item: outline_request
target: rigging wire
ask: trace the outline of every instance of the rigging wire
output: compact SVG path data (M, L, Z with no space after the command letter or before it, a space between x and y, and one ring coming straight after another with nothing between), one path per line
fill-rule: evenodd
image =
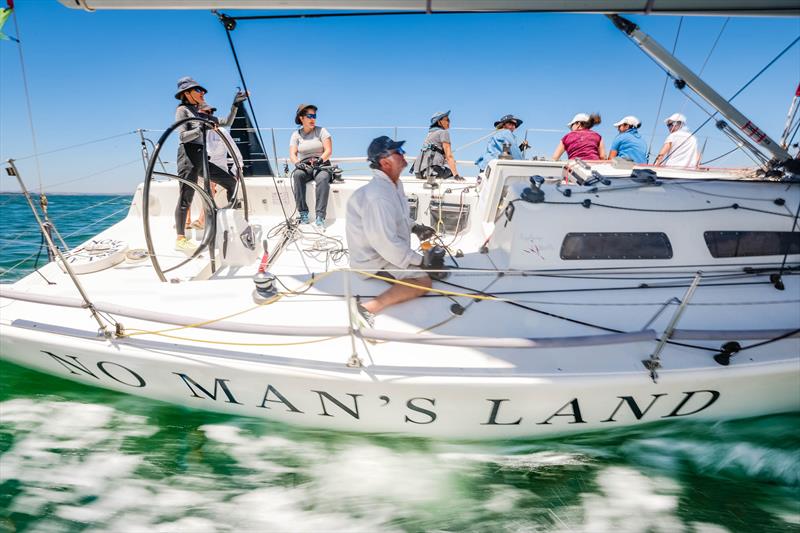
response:
M16 41L19 55L22 79L26 101L27 116L31 131L32 145L34 152L38 183L39 192L41 195L43 191L40 162L38 154L37 138L32 113L32 107L23 52L21 36L16 11L16 9L12 9L12 17L14 21L16 36Z
M136 131L130 131L109 136L68 146L62 147L47 151L34 153L23 157L15 158L16 163L17 162L40 156L49 155L54 153L84 146L109 140L129 135L136 133Z
M226 35L245 95L248 107L249 107L256 133L260 142L265 157L269 159L258 122L246 82L231 35L231 28L228 22L229 17L216 11L212 11L218 18L223 25ZM285 220L290 223L290 217L287 211L280 193L278 193L278 198ZM272 170L272 179L277 191L277 184L276 173L278 170L278 163L276 159L275 166Z
M782 50L757 73L726 101L730 102L740 94L755 81L779 59L795 45L800 40L800 36L798 36ZM715 116L719 114L719 111L714 111L707 120L702 123L699 127L695 129L691 136L696 136L698 132L712 120Z
M706 58L698 73L698 77L701 77L708 63L720 40L722 35L728 24L730 20L730 17L727 17L724 21L720 30L706 57ZM685 101L684 104L681 108L681 113L683 113L685 106Z
M647 158L649 162L652 151L652 146L656 133L656 127L658 123L665 95L667 84L671 76L668 72L666 73L659 102L648 147L647 152ZM672 53L674 55L676 50L684 18L682 15L679 20L678 26L673 44Z

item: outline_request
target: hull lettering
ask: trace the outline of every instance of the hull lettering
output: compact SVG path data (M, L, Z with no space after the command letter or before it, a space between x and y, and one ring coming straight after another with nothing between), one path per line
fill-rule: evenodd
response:
M173 372L173 374L178 375L189 388L193 397L200 398L204 398L196 392L195 387L205 394L205 396L216 401L217 397L218 388L222 390L227 399L225 402L242 405L242 403L237 401L231 392L226 383L228 379L215 378L214 385L214 391L211 393L187 375L182 373Z
M719 391L709 390L700 390L694 391L684 392L685 396L675 409L669 414L661 418L667 418L692 415L704 410L716 402L720 395ZM710 396L704 405L692 411L684 413L680 413L680 411L691 399L696 393L708 393Z
M646 408L642 411L632 396L617 396L621 399L609 418L601 421L602 422L617 422L613 419L624 403L626 403L637 420L641 420L643 416L647 413L659 397L666 395L662 393L660 394L652 394L652 399Z
M522 416L515 421L511 422L497 422L497 419L500 407L503 402L509 401L509 399L488 399L486 400L492 402L492 410L489 417L489 420L481 425L519 425L522 420Z
M267 402L274 403L279 403L285 405L288 412L302 413L304 412L298 409L284 396L276 389L272 385L268 385L263 398L262 403L257 407L269 409L270 407L266 405ZM274 394L277 399L269 399L270 393Z
M327 412L326 403L326 399L328 400L355 419L359 419L358 398L363 395L359 394L354 394L348 393L347 395L352 397L353 401L353 407L352 409L337 399L329 393L322 391L313 390L312 392L318 393L323 412L318 414L321 416L326 416L330 417L334 416Z
M572 416L574 420L572 422L568 422L569 424L586 423L582 418L579 404L577 398L575 398L569 402L568 402L552 415L543 422L537 423L537 425L549 425L551 419L557 416ZM560 413L569 406L573 407L570 413Z
M407 401L406 406L411 410L427 416L428 420L415 420L406 415L405 420L406 423L420 424L422 425L431 423L435 421L438 415L433 411L419 406L414 403L416 401L427 401L431 406L435 406L436 399L428 398L416 397L418 398L412 398Z

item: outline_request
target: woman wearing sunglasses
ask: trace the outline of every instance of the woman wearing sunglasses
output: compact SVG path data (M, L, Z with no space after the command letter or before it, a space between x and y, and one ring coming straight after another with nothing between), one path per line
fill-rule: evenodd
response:
M325 227L325 222L331 177L331 170L330 159L332 152L332 137L326 129L316 125L317 112L318 108L312 104L300 104L296 110L295 123L301 126L292 135L290 139L289 156L291 161L295 166L292 176L294 194L301 224L309 223L309 210L306 199L306 184L313 180L316 185L316 214L315 225L321 229Z
M235 96L228 116L223 121L213 115L213 109L205 101L206 89L190 77L184 77L178 80L175 98L181 101L175 112L175 121L191 117L195 117L209 119L221 126L231 126L236 115L239 104L247 98L247 94L240 92ZM197 183L198 177L203 171L203 128L201 123L189 121L179 126L180 143L178 149L177 165L179 177L190 182ZM175 212L175 218L177 237L175 249L191 255L198 247L185 237L185 223L194 195L194 189L182 183L179 187L179 199ZM220 185L226 190L228 202L233 200L236 182L235 177L209 161L208 166L211 181Z

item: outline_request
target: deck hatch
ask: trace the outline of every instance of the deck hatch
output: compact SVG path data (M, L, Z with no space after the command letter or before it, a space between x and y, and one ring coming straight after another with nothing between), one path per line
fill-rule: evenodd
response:
M709 251L714 258L726 258L793 254L800 254L800 232L781 231L705 231L704 238Z
M669 239L665 233L657 232L593 232L591 233L568 233L563 240L560 252L561 259L566 260L636 260L669 259L673 258L673 251Z

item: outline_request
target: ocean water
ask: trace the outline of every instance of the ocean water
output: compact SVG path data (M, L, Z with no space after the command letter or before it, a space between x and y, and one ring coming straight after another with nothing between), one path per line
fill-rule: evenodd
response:
M685 421L548 440L481 443L448 442L303 430L275 423L195 411L73 383L0 361L0 531L72 532L417 531L699 532L800 532L800 413L715 423ZM0 195L0 282L11 282L33 270L40 240L28 208L20 195ZM51 196L50 213L68 244L77 244L125 215L130 196Z

